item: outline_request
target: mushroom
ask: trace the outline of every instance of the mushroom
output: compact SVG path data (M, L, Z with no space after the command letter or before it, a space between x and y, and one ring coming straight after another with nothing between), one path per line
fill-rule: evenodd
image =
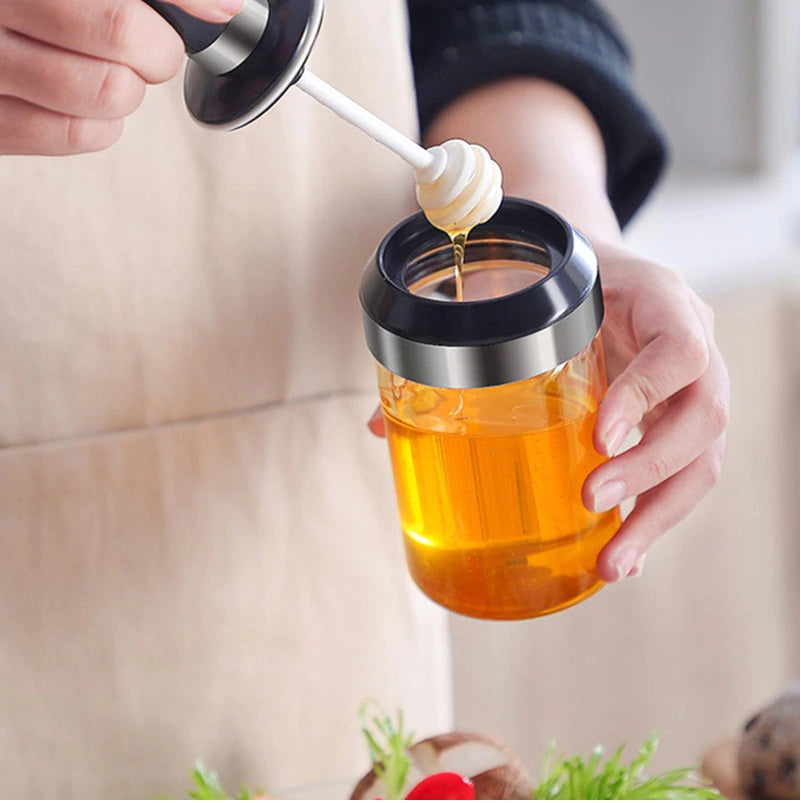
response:
M755 715L745 724L738 751L738 773L740 787L750 799L799 799L799 693L795 690L781 696Z
M407 791L425 778L436 773L447 772L457 773L473 783L476 800L514 800L531 799L532 783L521 761L505 746L483 735L463 732L451 732L426 739L415 743L407 751L411 764L407 779ZM387 796L382 782L372 769L358 782L351 795L351 799L362 800L381 798Z

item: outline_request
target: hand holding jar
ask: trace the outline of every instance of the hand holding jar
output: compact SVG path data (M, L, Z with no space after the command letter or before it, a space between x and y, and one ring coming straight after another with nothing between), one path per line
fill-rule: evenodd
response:
M630 254L622 244L620 226L608 190L606 146L594 116L576 95L548 81L530 77L497 82L463 96L442 110L427 130L428 141L437 142L457 135L484 145L503 169L505 193L535 200L558 212L586 236L597 253L606 314L601 331L610 386L598 410L593 439L598 453L612 458L592 470L583 486L582 498L587 509L599 514L636 497L635 505L620 528L598 555L596 570L600 579L610 582L641 573L646 551L655 540L690 513L717 480L725 448L725 434L729 411L729 378L714 337L712 312L675 271ZM638 427L644 434L639 444L618 454L628 435ZM382 434L384 425L375 415L369 424L373 433Z
M598 572L607 580L614 581L641 570L646 550L660 535L683 519L716 483L724 456L729 409L729 377L714 337L712 311L674 271L632 256L620 247L597 246L604 290L606 318L602 329L610 387L600 407L595 437L598 450L614 458L591 473L584 487L584 503L595 512L612 508L625 499L637 498L636 504L615 538L599 555ZM643 439L631 449L617 455L629 433L639 426Z
M728 374L714 336L712 311L674 271L638 258L617 247L610 248L598 247L606 311L602 331L609 388L599 408L594 437L597 450L612 459L595 469L585 481L582 497L587 509L600 513L636 496L636 504L618 532L598 556L597 572L608 583L642 573L646 552L656 539L687 516L718 480L725 451L730 392ZM638 428L644 436L635 447L619 454L625 438ZM382 436L386 428L379 409L368 423L374 434Z

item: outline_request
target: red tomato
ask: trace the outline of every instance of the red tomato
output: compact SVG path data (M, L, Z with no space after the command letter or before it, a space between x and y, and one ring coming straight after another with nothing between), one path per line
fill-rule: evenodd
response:
M406 796L405 800L475 800L475 791L472 782L456 773L450 772L441 772L426 777L414 787Z

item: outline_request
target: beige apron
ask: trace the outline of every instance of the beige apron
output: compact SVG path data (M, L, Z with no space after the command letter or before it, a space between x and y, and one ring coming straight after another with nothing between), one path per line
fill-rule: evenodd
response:
M419 733L447 727L451 713L445 617L413 588L406 576L385 447L365 427L377 399L370 359L363 342L356 288L362 268L383 232L413 209L411 172L403 163L295 89L260 121L235 134L206 131L189 121L178 80L150 90L143 107L127 123L123 140L108 152L62 159L7 157L0 160L0 768L6 797L180 796L196 757L219 770L227 785L260 784L269 790L359 775L367 761L356 712L367 696L404 709ZM405 131L414 132L414 107L403 0L331 0L311 64L313 70Z

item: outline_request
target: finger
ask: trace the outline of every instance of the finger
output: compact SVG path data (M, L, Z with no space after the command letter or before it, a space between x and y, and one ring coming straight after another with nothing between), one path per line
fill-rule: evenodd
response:
M32 2L0 3L0 25L16 32L59 48L130 66L149 83L164 82L176 74L182 62L184 50L181 40L172 28L141 0L82 0L78 3L61 0L37 0Z
M646 560L646 555L641 555L635 562L632 568L631 568L626 576L630 578L638 577L642 575L644 567Z
M245 0L173 0L173 4L180 7L191 15L202 19L220 23L228 21L242 10Z
M628 575L637 562L660 536L684 518L716 483L719 476L725 445L725 436L722 436L713 447L702 454L686 468L665 482L639 497L633 510L624 522L616 535L600 552L597 562L597 571L600 577L609 582L614 582Z
M385 423L380 406L374 412L368 423L368 427L373 434L378 437L385 437Z
M645 434L639 444L600 466L587 478L582 492L584 503L589 509L598 512L612 509L625 499L640 495L663 482L683 469L704 452L726 431L729 415L729 385L728 374L719 352L712 348L709 367L702 377L676 395L670 407Z
M0 95L0 153L9 154L65 155L102 150L115 143L122 136L123 120L94 120L69 116L38 107L18 98Z
M145 83L133 70L121 64L105 61L63 50L10 31L0 29L0 94L19 97L37 106L72 116L113 120L126 116L136 109L144 97ZM52 80L53 75L59 75L59 81Z
M596 447L609 457L616 452L629 432L638 425L647 413L701 376L708 366L709 354L707 335L696 313L689 304L677 304L675 318L667 317L658 330L611 385L600 407L596 427Z

